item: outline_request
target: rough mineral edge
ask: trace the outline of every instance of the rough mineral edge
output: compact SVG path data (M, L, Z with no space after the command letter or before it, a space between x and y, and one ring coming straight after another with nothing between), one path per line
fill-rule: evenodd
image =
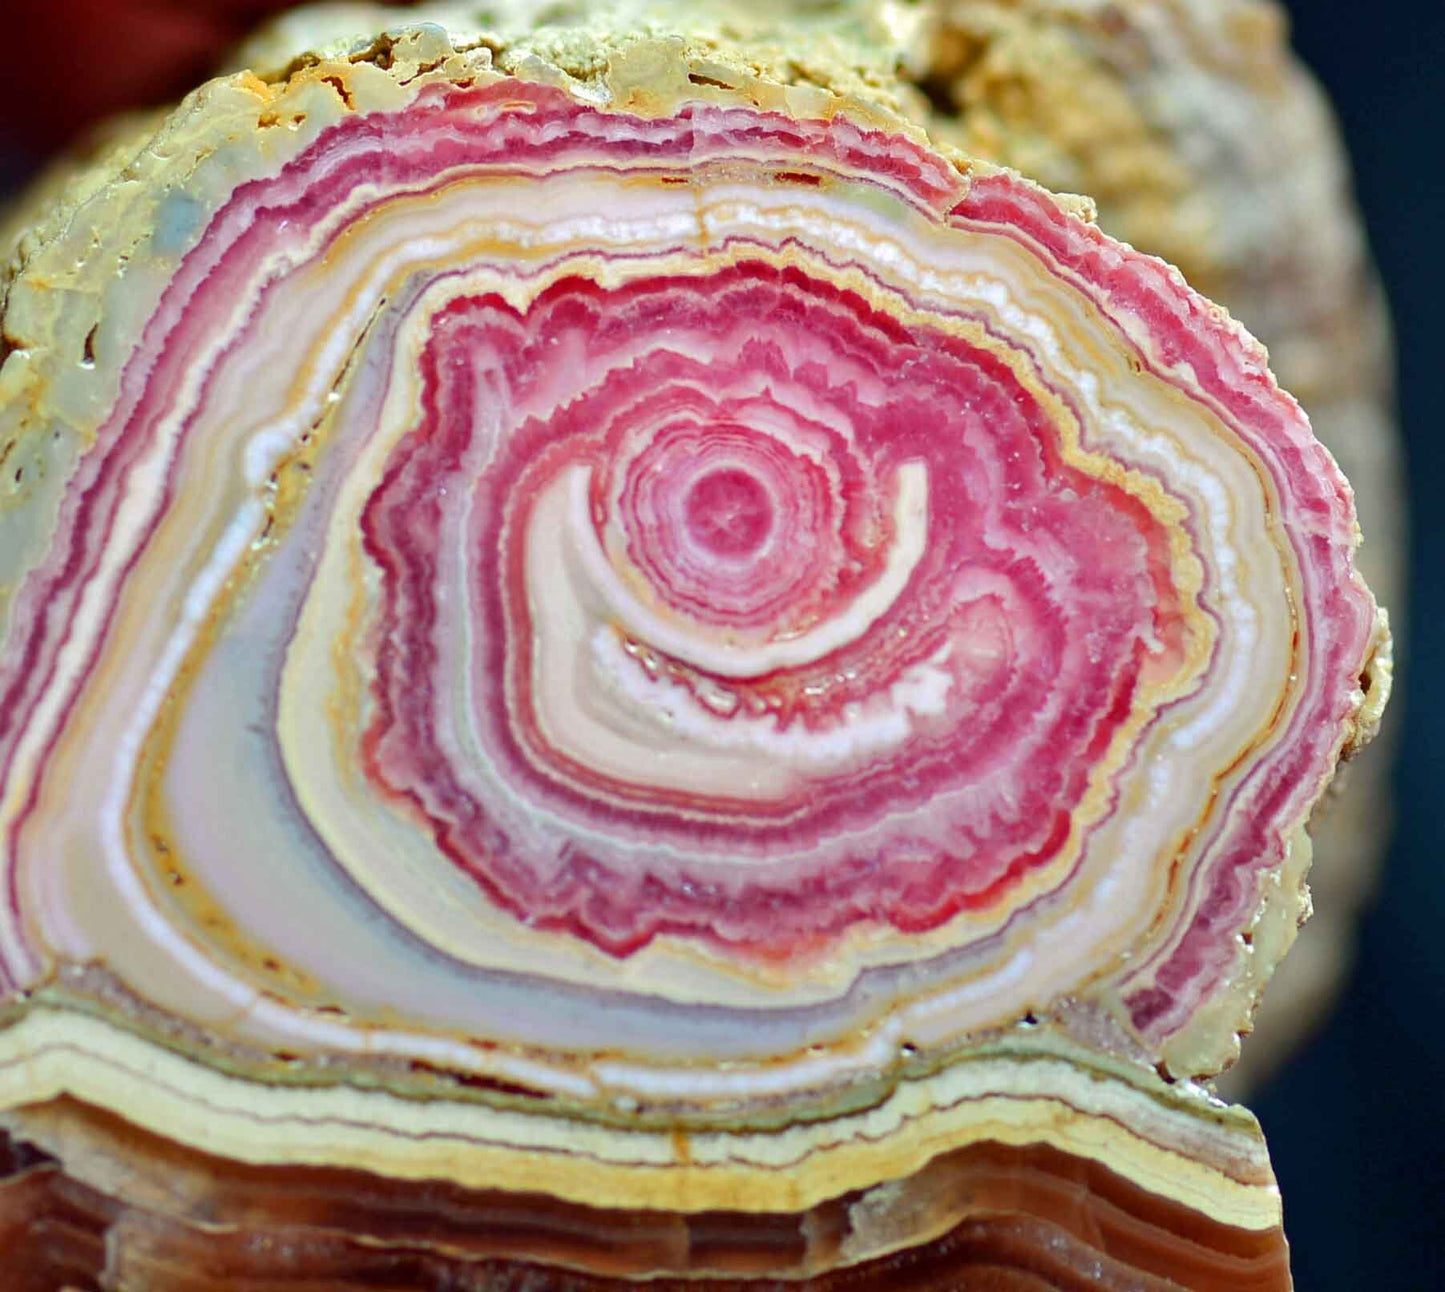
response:
M1179 266L1192 285L1224 305L1266 344L1279 382L1300 400L1352 485L1366 540L1359 553L1360 569L1403 636L1406 515L1400 436L1395 422L1392 347L1387 313L1350 188L1349 167L1332 114L1318 86L1289 50L1287 18L1279 5L1256 0L1033 0L943 0L905 37L907 77L929 89L928 129L972 154L1015 167L1050 187L1090 194L1106 231ZM1344 772L1312 819L1314 922L1306 945L1282 963L1260 1008L1258 1036L1222 1081L1235 1096L1260 1080L1322 1013L1348 970L1356 920L1390 833L1391 728Z
M920 118L933 137L1026 174L1048 187L1088 195L1105 232L1178 267L1192 287L1223 306L1266 346L1272 372L1309 413L1312 427L1348 477L1366 540L1356 554L1363 576L1396 620L1403 601L1404 502L1399 435L1395 426L1390 325L1351 189L1349 167L1328 102L1289 47L1287 15L1272 0L944 0L921 8L916 23L899 32L908 81L928 89L930 107ZM1349 767L1348 784L1363 781L1347 839L1340 838L1341 810L1314 841L1313 882L1349 906L1372 868L1363 855L1381 847L1386 743L1373 740L1393 672L1389 639L1381 634L1378 666L1386 688L1362 724L1377 752Z
M2 640L18 578L34 558L17 523L19 504L53 497L102 412L116 400L121 367L96 358L122 354L167 287L160 265L174 262L242 175L226 164L255 147L258 155L245 165L259 174L310 144L321 132L359 110L390 110L412 99L422 86L502 73L569 87L590 102L622 101L634 111L665 112L665 97L687 88L686 75L706 76L710 69L752 86L761 103L786 112L847 111L861 123L920 132L888 107L889 94L872 77L850 72L846 61L824 62L835 80L820 86L776 50L744 59L715 39L648 38L649 23L636 30L610 24L600 10L590 29L532 32L523 15L513 19L508 41L473 31L453 41L439 25L398 26L396 38L356 37L354 26L367 7L357 5L345 14L342 45L362 45L362 56L331 62L299 56L297 74L268 82L247 69L205 84L172 113L115 123L81 167L64 159L7 210L0 241L9 251L4 301L0 402L6 413L0 432L0 501L0 619ZM626 73L610 60L631 47L637 51ZM65 382L53 381L46 362L64 366ZM727 92L699 86L699 97L726 97ZM147 251L160 261L153 270L146 263Z

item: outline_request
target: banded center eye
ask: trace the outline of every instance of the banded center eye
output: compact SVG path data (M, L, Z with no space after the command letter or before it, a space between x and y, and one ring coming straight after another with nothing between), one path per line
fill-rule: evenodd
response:
M755 555L767 542L773 527L773 505L769 493L756 477L736 466L709 471L693 483L686 497L684 507L688 532L694 543L717 557L736 561Z

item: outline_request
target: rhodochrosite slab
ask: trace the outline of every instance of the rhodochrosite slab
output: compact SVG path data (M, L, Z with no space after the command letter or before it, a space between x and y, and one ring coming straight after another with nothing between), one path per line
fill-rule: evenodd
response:
M1362 706L1383 628L1351 561L1357 538L1348 487L1248 337L1163 265L1108 240L1075 210L1012 173L954 164L881 108L638 40L583 54L458 52L426 28L353 63L318 63L277 87L243 75L202 90L109 182L78 191L24 251L6 306L5 427L22 488L6 503L0 701L0 957L12 1023L0 1036L0 1104L85 1187L145 1213L160 1204L110 1177L114 1129L56 1131L90 1104L191 1148L260 1164L302 1163L536 1194L584 1207L774 1213L807 1230L813 1209L858 1190L849 1242L755 1272L819 1273L953 1234L968 1210L903 1206L940 1153L1002 1143L1083 1156L1196 1218L1207 1253L1259 1234L1259 1287L1278 1277L1278 1207L1253 1124L1161 1079L1216 1071L1303 910L1304 822L1342 752L1369 737L1385 687ZM729 1273L722 1256L658 1266L657 1273ZM1087 1252L1120 1251L1071 1221ZM1007 1171L1056 1172L1048 1155Z
M792 50L835 47L843 33L862 37L847 56L869 72L873 89L900 81L898 103L937 140L1021 171L1047 186L1089 195L1104 231L1179 267L1191 285L1224 306L1266 345L1279 383L1303 403L1313 428L1350 480L1366 542L1357 555L1361 572L1399 630L1404 515L1389 343L1379 289L1352 202L1341 140L1323 95L1291 53L1283 10L1272 0L931 0L906 7L869 0L837 0L824 8L733 1L725 6L730 39L748 32ZM1313 826L1309 883L1315 907L1308 944L1283 962L1255 1016L1254 1038L1225 1078L1231 1092L1250 1088L1315 1024L1346 967L1356 918L1388 830L1390 741L1375 742ZM232 57L232 65L284 70L300 49L356 50L398 15L378 4L295 9L270 23ZM408 8L407 23L429 19L460 33L534 22L527 8L444 2ZM613 0L607 21L616 22L618 8L648 11L661 25L675 22L675 13L642 0Z

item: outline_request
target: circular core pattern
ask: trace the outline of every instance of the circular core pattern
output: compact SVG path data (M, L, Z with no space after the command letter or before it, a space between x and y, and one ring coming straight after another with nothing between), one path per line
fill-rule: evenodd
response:
M520 317L497 298L460 297L437 316L423 361L425 423L399 442L361 517L367 552L382 573L367 770L377 787L418 807L442 849L511 911L625 954L662 930L780 958L861 922L930 930L965 908L1000 902L1018 881L1059 861L1094 765L1140 702L1140 672L1164 673L1187 653L1165 529L1128 490L1065 464L1058 431L1027 389L989 349L926 327L906 328L820 280L747 261L704 278L642 279L612 293L564 279ZM493 778L449 755L436 698L456 695L450 667L466 673L464 729ZM447 655L445 607L464 607L473 631L465 659Z

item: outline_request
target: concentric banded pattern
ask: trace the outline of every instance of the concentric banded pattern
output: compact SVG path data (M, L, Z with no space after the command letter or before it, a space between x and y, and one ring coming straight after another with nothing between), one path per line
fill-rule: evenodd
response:
M1043 191L1008 173L962 172L874 111L689 85L673 48L642 43L617 59L606 96L439 56L420 70L322 64L264 105L239 151L199 151L186 188L158 192L105 305L144 326L88 335L82 364L112 373L104 407L59 488L35 498L26 570L0 660L0 819L8 881L0 957L8 984L50 1003L11 1027L7 1104L71 1093L163 1130L117 1095L147 1042L76 1018L94 1079L54 1077L77 998L216 1065L215 1089L148 1069L157 1098L194 1102L173 1133L261 1162L300 1160L541 1190L575 1203L790 1211L924 1167L945 1122L965 1142L973 1070L947 1064L988 1031L1052 1015L1095 1044L1188 1075L1219 1066L1299 911L1300 827L1359 719L1377 612L1350 564L1356 537L1347 487L1250 340L1162 265L1111 242ZM1201 1179L1165 1190L1187 1207L1215 1188L1244 1229L1275 1224L1267 1168L1239 1177L1240 1128L1191 1141L1187 1100L1149 1151L1203 1160ZM414 1092L420 1074L465 1076L473 1093L429 1113L427 1136L474 1147L419 1151L404 1097L365 1103L336 1081ZM648 1118L662 1111L731 1125L707 1161L658 1152ZM1159 1092L1069 1097L1062 1060L1037 1098L1123 1125ZM475 1100L551 1099L480 1120ZM347 1126L324 1151L301 1124Z
M827 952L853 925L929 931L964 909L1006 908L1036 872L1075 856L1071 822L1088 788L1088 772L1136 707L1141 674L1185 653L1165 530L1127 490L1066 465L1037 398L989 348L920 327L907 330L821 279L745 260L702 277L639 279L608 293L571 279L556 283L520 319L499 298L456 299L439 315L422 365L424 422L393 449L359 519L365 549L383 573L374 662L376 714L365 735L370 781L418 806L440 846L516 914L626 955L663 933L792 962Z

